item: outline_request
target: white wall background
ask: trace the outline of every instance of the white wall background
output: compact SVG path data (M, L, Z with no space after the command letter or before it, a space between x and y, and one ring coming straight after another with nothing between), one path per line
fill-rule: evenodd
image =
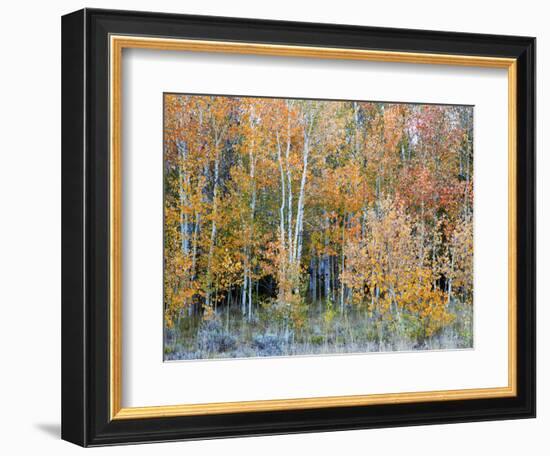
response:
M73 454L82 450L59 439L60 419L60 43L60 16L84 6L262 18L486 33L532 35L538 38L538 268L538 419L511 421L269 437L119 447L94 450L94 454L171 454L182 452L195 455L368 454L446 455L483 454L548 454L550 446L547 435L550 428L550 334L545 329L550 312L545 305L550 296L544 284L549 272L550 244L542 235L550 229L550 212L545 205L549 190L542 177L550 174L550 163L543 153L543 122L550 117L550 99L541 82L550 77L550 36L544 2L534 0L485 2L465 0L451 2L394 0L386 2L276 0L269 2L238 0L169 1L165 0L89 0L85 2L65 0L35 3L27 1L10 2L3 5L0 24L0 213L0 451L4 454Z

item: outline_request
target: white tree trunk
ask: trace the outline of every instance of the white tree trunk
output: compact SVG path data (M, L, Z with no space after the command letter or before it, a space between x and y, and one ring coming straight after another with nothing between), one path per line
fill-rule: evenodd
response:
M293 210L293 198L292 181L292 177L290 165L289 161L290 147L290 127L288 126L287 140L286 155L285 153L286 163L286 170L288 190L287 218L288 242L289 258L289 262L292 263L293 261L293 252L294 248L292 240Z
M246 264L244 268L244 273L243 288L241 296L241 312L243 316L246 315L246 308L247 290L248 282L247 273L247 269Z
M304 214L305 194L306 181L307 175L308 161L310 149L309 144L312 120L310 120L310 124L307 129L304 126L304 138L303 161L303 165L297 210L294 239L294 260L298 265L301 259L302 247L303 218Z
M185 143L178 143L177 146L179 158L178 174L179 188L180 216L181 249L184 255L189 255L189 218L186 210L184 211L189 205L188 198L186 191L189 187L189 176L185 173L184 164L187 159L187 148Z
M255 215L256 197L255 168L256 157L255 157L252 148L249 152L250 170L250 177L252 189L252 193L250 205L250 235L247 250L247 261L246 272L248 276L248 321L250 321L252 317L252 292L251 269L250 262L251 264L251 246L254 234L253 233L254 219ZM246 281L246 274L245 279Z
M210 241L208 260L207 282L206 299L206 305L211 307L211 299L212 277L211 271L214 248L217 231L216 221L217 209L217 200L219 180L219 170L220 152L218 149L218 142L217 140L215 145L216 149L216 154L214 166L214 187L213 191L212 214L212 221Z
M279 139L279 135L277 132L277 154L280 174L281 182L281 194L280 217L280 231L281 245L282 249L286 249L285 240L285 205L286 201L285 188L286 188L285 181L285 177L282 160L281 147Z
M344 310L344 296L345 286L342 280L342 275L345 270L345 235L346 217L345 212L343 217L342 232L342 244L341 261L340 278L339 282L340 288L340 313L343 314Z

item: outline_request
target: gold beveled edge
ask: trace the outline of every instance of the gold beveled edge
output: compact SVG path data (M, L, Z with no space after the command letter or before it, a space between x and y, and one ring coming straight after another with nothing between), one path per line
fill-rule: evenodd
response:
M451 65L502 68L508 68L516 59L509 58L457 55L428 53L385 51L357 49L273 44L261 44L257 43L183 39L162 38L116 35L111 35L111 42L120 49L125 48L130 48L218 53L245 54L298 57L346 60L364 60L384 62Z
M517 396L517 385L516 358L517 354L516 333L517 306L516 271L516 176L517 60L509 58L416 53L279 45L233 42L225 42L110 35L110 46L110 153L110 214L111 218L110 239L110 412L111 419L151 418L261 411L268 411L402 403L508 397ZM504 387L418 392L271 400L121 408L121 289L121 117L121 60L123 48L131 48L280 56L425 64L502 68L508 69L508 120L509 216L508 237L509 249L508 278L509 282L508 297L508 386Z
M121 47L117 45L116 40L112 40L109 48L110 72L110 86L109 90L110 106L110 163L110 246L110 303L109 307L110 325L110 415L113 420L121 408L121 390L122 384L121 371L122 337L121 339L122 288L121 281L122 277L121 236L122 231L121 180L121 79Z
M508 325L508 384L512 389L517 396L517 187L517 64L515 60L508 68Z
M516 395L509 386L499 388L474 389L405 393L391 393L366 395L336 396L312 398L232 402L163 406L138 407L124 408L120 409L113 419L155 418L166 417L200 415L271 411L295 409L303 409L373 405L382 404L411 403L425 401L443 401L465 399L473 399L497 397L508 397Z

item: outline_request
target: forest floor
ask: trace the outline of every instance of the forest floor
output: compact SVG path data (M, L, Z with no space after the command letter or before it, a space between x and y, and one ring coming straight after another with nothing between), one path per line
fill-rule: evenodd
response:
M236 358L308 355L320 355L423 350L442 350L473 348L473 311L471 306L462 307L455 305L453 311L455 315L454 322L429 337L416 337L410 328L402 326L398 329L390 323L381 324L366 313L352 308L342 313L336 312L327 324L326 314L317 309L309 312L302 329L295 331L289 330L279 321L275 321L270 313L260 308L255 311L254 317L250 321L236 309L229 312L222 312L213 319L204 322L201 317L184 317L176 328L165 330L164 357L165 361L174 360Z

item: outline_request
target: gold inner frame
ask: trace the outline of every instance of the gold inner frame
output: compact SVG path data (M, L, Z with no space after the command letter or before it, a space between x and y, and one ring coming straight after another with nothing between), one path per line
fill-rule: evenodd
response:
M517 395L517 342L516 329L517 305L516 272L517 266L516 229L516 173L517 145L516 141L517 109L517 59L475 56L398 52L247 43L110 35L110 267L110 419L125 419L167 417L245 412L286 410L417 402L510 397ZM381 394L303 398L161 406L135 407L122 407L122 349L122 267L121 244L122 226L121 189L122 150L121 139L122 114L121 109L122 80L121 76L122 50L128 48L278 56L312 58L353 60L497 68L507 69L508 73L508 307L508 385L504 387Z

